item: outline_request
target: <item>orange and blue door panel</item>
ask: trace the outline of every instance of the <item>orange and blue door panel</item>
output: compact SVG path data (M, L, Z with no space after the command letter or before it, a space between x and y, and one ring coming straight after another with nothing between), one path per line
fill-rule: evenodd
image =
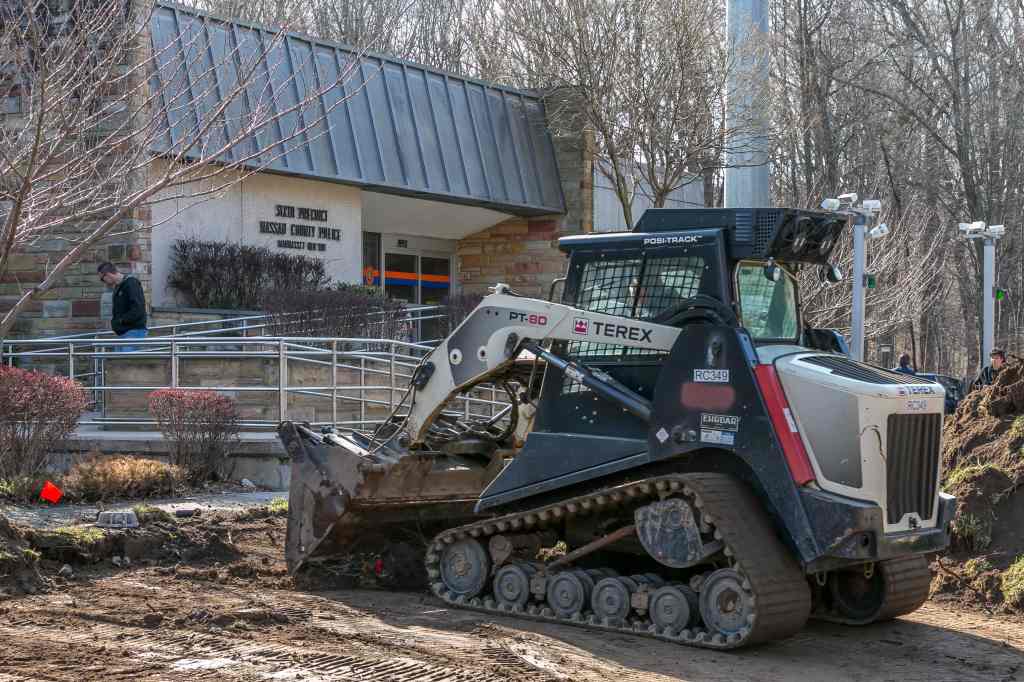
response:
M406 286L413 286L418 285L424 288L450 289L451 279L450 275L440 275L422 274L393 270L384 270L385 285ZM381 281L381 273L379 269L368 266L363 270L364 284L380 286Z

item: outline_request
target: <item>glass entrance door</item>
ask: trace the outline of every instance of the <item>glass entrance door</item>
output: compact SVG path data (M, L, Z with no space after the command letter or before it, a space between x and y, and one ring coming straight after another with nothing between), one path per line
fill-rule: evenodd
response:
M447 256L435 256L412 253L386 251L384 255L384 291L387 296L404 302L410 305L442 305L450 292L451 284L451 258ZM443 336L444 329L443 320L437 319L429 319L418 323L415 332L417 340L426 341L438 339Z

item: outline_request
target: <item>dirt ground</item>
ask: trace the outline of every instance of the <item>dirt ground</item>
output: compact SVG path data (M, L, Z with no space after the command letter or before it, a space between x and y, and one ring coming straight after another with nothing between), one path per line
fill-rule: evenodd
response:
M653 640L449 609L425 593L356 589L316 591L297 589L283 567L284 517L254 514L182 522L176 551L183 560L134 558L130 566L115 567L109 558L75 565L72 578L56 576L56 565L43 560L44 592L0 600L0 680L329 680L387 682L702 681L862 680L867 681L1024 680L1024 622L930 604L907 618L863 629L812 622L800 635L785 641L730 653L699 651ZM238 550L225 552L222 540Z

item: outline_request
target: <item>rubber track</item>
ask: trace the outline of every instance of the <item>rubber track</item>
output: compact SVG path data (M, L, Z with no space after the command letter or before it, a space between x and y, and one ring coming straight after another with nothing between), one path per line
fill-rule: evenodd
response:
M903 558L884 561L875 566L882 571L886 591L883 604L876 615L867 619L857 619L845 618L830 612L815 613L813 617L817 619L849 625L863 625L892 619L915 611L927 600L930 588L931 575L926 558L922 554Z
M597 629L627 632L704 648L727 649L788 637L802 629L811 611L811 592L803 572L776 535L756 497L739 481L723 474L697 473L654 477L602 490L535 509L507 515L447 530L436 537L426 555L426 565L433 593L450 605L491 613L516 615L536 620L553 621ZM624 502L654 501L671 496L684 496L697 508L700 519L714 529L714 536L723 542L725 556L734 558L734 567L745 579L744 586L753 596L754 613L749 627L727 638L720 633L713 634L702 628L660 631L647 619L622 624L606 621L599 623L594 615L585 621L578 613L573 619L557 617L549 608L536 604L524 609L499 606L490 596L467 598L450 593L441 582L439 564L445 545L467 537L477 538L486 546L488 536L506 532L522 532L590 510L598 510Z

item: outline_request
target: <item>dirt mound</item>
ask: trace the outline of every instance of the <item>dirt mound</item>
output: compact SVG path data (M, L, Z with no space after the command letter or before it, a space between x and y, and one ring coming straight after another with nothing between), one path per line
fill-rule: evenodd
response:
M1024 606L1019 597L1019 574L1024 568L1024 364L1018 361L1004 367L992 386L973 392L962 401L955 414L947 418L943 434L943 490L958 497L957 511L952 530L953 540L949 556L938 561L933 589L935 595L990 609L1017 610Z
M21 594L33 594L45 588L47 583L39 571L39 553L32 549L22 530L13 524L5 517L0 514L0 599Z

